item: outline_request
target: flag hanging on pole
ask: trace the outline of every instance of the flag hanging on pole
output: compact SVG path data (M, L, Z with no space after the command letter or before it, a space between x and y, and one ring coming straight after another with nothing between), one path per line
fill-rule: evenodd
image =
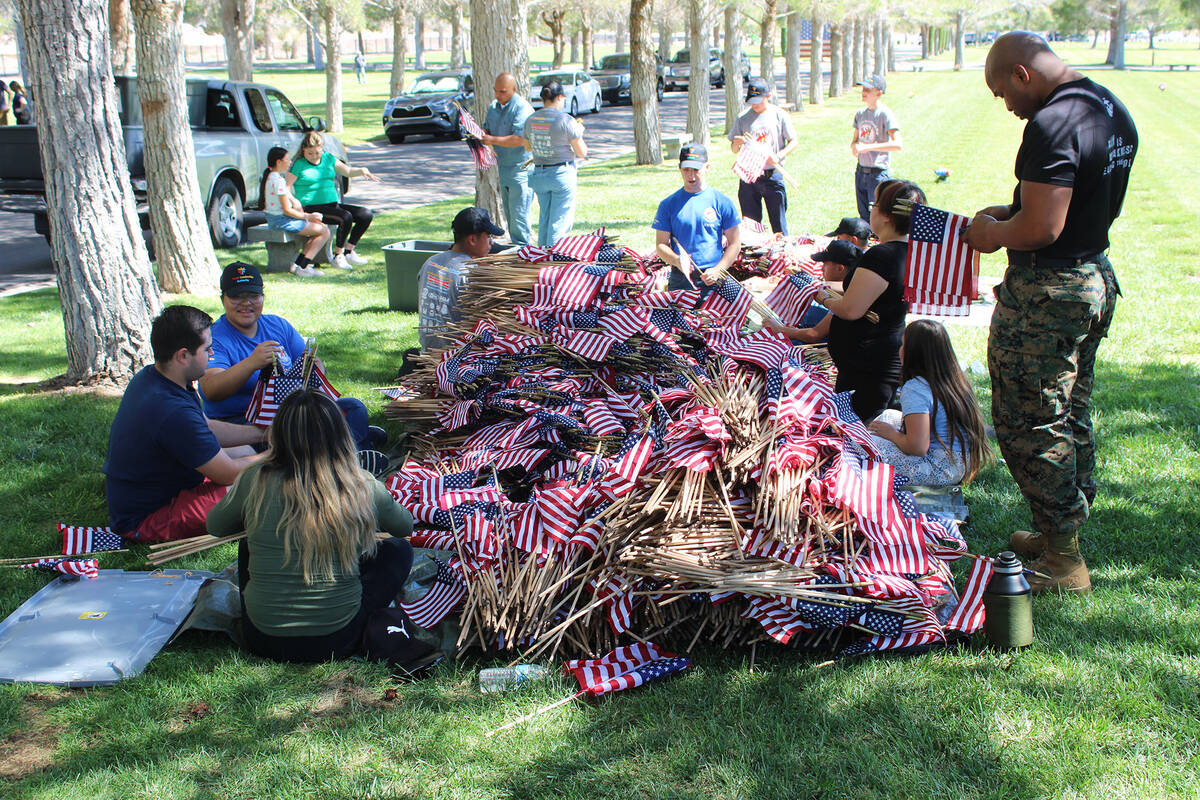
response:
M978 297L979 254L960 238L961 231L969 224L969 218L915 203L911 217L904 300L910 304L909 313L948 316L968 316L971 302Z

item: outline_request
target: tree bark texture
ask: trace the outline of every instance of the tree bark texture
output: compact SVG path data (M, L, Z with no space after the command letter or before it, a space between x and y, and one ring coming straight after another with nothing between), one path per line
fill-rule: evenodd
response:
M419 9L414 12L414 65L416 70L426 70L424 41L425 35L425 25L426 11L423 9Z
M885 51L885 63L888 74L896 71L896 64L894 40L892 26L889 18L885 18L883 24L883 32Z
M53 260L63 316L68 365L67 378L75 383L105 378L124 382L151 359L150 320L162 308L141 233L130 183L114 85L105 0L17 0L16 5L30 67L29 86L37 97L55 99L34 105L45 185Z
M841 70L842 79L841 88L843 94L854 90L854 81L853 50L856 24L854 16L848 16L843 20L842 29Z
M615 40L615 53L621 53L627 52L628 26L623 15L616 21Z
M881 16L877 16L873 21L872 29L873 35L873 69L872 74L879 75L884 75L886 72L886 58L883 34L883 25Z
M931 54L930 44L929 37L930 39L931 26L922 22L920 26L921 50L921 59L924 60L929 58Z
M810 50L809 89L809 104L821 104L823 100L823 86L822 61L823 48L822 29L822 22L817 4L813 4L811 12L811 21L812 37Z
M254 46L254 25L256 10L256 0L220 0L220 14L228 64L228 73L231 80L240 81L251 81L253 76Z
M552 44L553 52L552 59L552 68L556 70L561 69L564 63L565 52L565 36L566 12L560 8L552 8L541 12L541 20L550 30L550 37L542 35L539 38Z
M965 43L964 32L965 24L965 13L960 10L954 13L954 69L960 70L964 67L965 61L965 53L964 49Z
M594 24L591 11L588 9L581 9L581 37L582 63L589 68L592 64L596 63L594 45Z
M708 0L688 0L688 19L690 58L687 131L691 133L693 142L706 145L710 142L709 117L710 84L708 79L709 61L708 57L709 45L708 39L709 29L707 22L708 10Z
M861 72L862 78L868 77L872 74L869 54L873 39L873 21L868 17L864 15L860 20L860 26L862 30L862 37L859 43L859 49L858 58L861 64Z
M569 61L573 64L582 63L586 69L591 67L591 63L581 61L580 44L581 46L581 33L579 29L575 29L571 34L569 38Z
M630 34L631 78L630 88L633 111L633 128L637 164L658 164L662 162L662 146L657 97L657 75L651 30L652 0L630 0L629 25Z
M130 9L130 0L110 0L108 7L108 17L112 57L112 70L115 75L123 75L132 74L135 67L135 57L134 40Z
M660 20L657 27L658 33L658 52L660 57L664 63L670 60L672 54L671 50L674 33L669 17L664 15Z
M391 9L393 50L393 54L389 85L390 96L394 97L404 93L405 81L405 66L407 42L404 23L407 15L407 3L403 0L394 0Z
M473 113L477 120L483 120L492 98L491 88L499 74L506 72L513 74L516 80L518 94L527 97L529 92L528 59L526 38L527 24L525 0L470 0L470 8L472 49L471 66L476 90L473 105ZM487 210L493 219L503 219L496 169L476 173L475 205Z
M1117 69L1125 69L1124 41L1126 32L1127 16L1127 0L1117 0L1112 15L1110 26L1109 48L1105 63L1110 65Z
M786 26L787 32L785 44L785 100L799 110L803 108L801 61L801 47L802 41L800 35L802 14L794 9L788 12Z
M220 271L212 245L207 218L202 204L186 98L182 41L182 2L171 0L132 0L138 68L138 94L144 125L144 159L150 221L153 232L159 285L168 293L215 294Z
M724 18L724 66L726 78L724 90L725 94L725 133L728 134L737 118L744 109L745 89L739 63L742 46L741 31L739 16L741 11L734 5L725 5L723 14Z
M464 38L463 9L462 0L454 0L450 6L449 13L451 25L451 67L455 69L462 69L466 62L466 50Z
M760 76L773 91L775 84L774 62L775 54L775 42L777 35L778 0L765 0L764 4L763 17L760 27Z
M850 45L851 65L851 83L856 86L863 80L864 76L863 42L866 35L866 29L865 18L859 17L854 20L852 31L853 35Z
M320 9L324 35L326 92L326 128L333 133L340 133L343 129L342 54L341 37L343 30L337 9L331 0L325 0Z
M831 98L839 96L843 93L842 80L842 62L843 28L842 23L833 23L831 27L830 35L831 65L831 73L829 87L829 94Z

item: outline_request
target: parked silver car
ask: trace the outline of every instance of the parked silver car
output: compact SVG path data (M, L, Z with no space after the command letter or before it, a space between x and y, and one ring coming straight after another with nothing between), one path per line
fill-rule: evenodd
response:
M474 96L473 78L470 70L445 70L422 74L417 78L409 92L391 99L385 105L382 121L388 140L394 144L402 143L408 135L422 134L461 139L460 117L453 103L469 108Z
M540 73L531 77L530 101L534 108L540 108L543 104L540 94L542 87L552 80L562 83L566 98L564 108L576 117L585 109L593 113L599 113L602 103L600 84L585 71L558 71Z
M631 57L629 53L617 53L604 56L598 65L593 66L591 73L601 87L603 99L610 104L631 103ZM664 68L660 58L656 52L655 57L657 76L656 94L659 101L663 99L665 85L664 80Z

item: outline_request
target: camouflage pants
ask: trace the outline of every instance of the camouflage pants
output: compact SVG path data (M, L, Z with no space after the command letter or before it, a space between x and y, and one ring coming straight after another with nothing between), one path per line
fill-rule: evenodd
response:
M993 422L1000 448L1012 475L1031 508L1035 531L1051 536L1073 535L1086 519L1096 491L1093 476L1095 449L1090 411L1096 353L1101 340L1107 335L1120 290L1108 258L1101 256L1092 262L1061 269L1009 265L1003 282L995 288L997 303L992 317L988 348L988 365L992 384Z

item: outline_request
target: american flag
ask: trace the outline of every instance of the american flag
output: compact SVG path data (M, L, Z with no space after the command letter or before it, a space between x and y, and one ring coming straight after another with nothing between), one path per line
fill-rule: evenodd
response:
M465 109L459 106L461 125L467 138L467 143L470 148L477 167L481 172L496 166L497 160L494 151L488 146L482 143L482 139L485 133L473 116Z
M62 555L76 555L97 552L120 550L123 546L122 537L115 533L111 528L103 527L69 526L58 522L57 527L58 532L62 535Z
M722 327L741 328L753 303L753 297L738 281L728 275L724 280L714 286L714 291L709 294L702 307L712 313Z
M31 563L19 565L22 569L42 569L54 571L70 576L81 577L92 579L98 577L99 571L98 561L93 559L48 558L38 560Z
M764 145L756 142L746 142L738 152L732 168L735 174L745 183L753 183L760 178L767 167L767 161L771 154Z
M691 665L690 659L678 657L661 649L652 643L639 643L634 645L619 647L599 659L567 661L564 666L564 674L574 675L582 690L594 697L642 685L650 681L681 671Z
M437 564L438 570L432 584L426 593L419 599L410 603L402 603L401 607L414 623L420 627L428 629L436 625L458 605L466 593L466 589L459 577L457 569L457 559L452 558L448 565L435 557L429 556Z
M905 301L910 303L910 313L949 316L967 316L971 302L978 297L979 255L960 238L960 233L970 222L969 218L918 204L913 206L906 269Z
M794 324L799 322L813 300L824 288L824 283L804 271L789 276L778 284L766 298L764 302L770 308L787 324Z
M781 644L788 644L796 633L810 628L797 611L779 598L768 598L753 596L749 598L747 609L742 613L744 617L755 620L762 624L766 633Z
M985 619L985 611L983 603L983 594L994 570L993 563L989 558L980 557L974 559L958 606L947 622L945 627L950 630L958 630L965 634L971 634L983 626Z
M288 369L280 373L270 369L267 380L260 379L255 389L245 415L249 423L263 427L269 426L273 421L278 411L279 405L291 394L304 388L314 389L335 400L341 396L328 381L323 371L317 363L312 363L310 374L306 385L303 376L305 359L297 359Z
M611 269L611 265L585 264L574 263L566 267L558 274L551 296L551 304L561 308L582 310L590 307L597 298L605 277Z
M601 248L606 243L606 239L603 228L589 234L583 234L564 237L553 244L551 249L556 260L587 262L595 261Z
M832 407L842 433L860 446L872 458L879 458L880 454L877 446L868 430L853 409L851 401L851 391L837 393L832 396Z

